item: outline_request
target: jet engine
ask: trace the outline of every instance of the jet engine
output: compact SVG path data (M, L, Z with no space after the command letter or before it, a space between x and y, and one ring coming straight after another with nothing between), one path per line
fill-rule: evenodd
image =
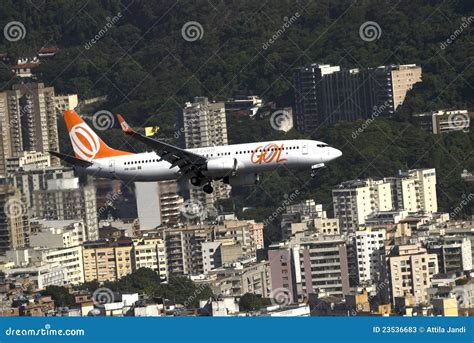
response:
M232 186L248 185L257 184L259 181L259 175L255 173L245 173L247 174L242 174L234 176L230 176L226 177L223 179L224 183L228 184Z

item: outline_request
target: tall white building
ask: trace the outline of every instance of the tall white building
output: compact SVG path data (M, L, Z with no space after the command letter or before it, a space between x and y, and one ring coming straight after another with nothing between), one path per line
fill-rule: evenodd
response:
M381 279L383 270L382 267L385 262L385 246L384 242L385 238L385 230L381 229L374 229L368 228L365 230L356 231L354 239L357 257L358 280L359 284L369 284Z
M390 183L380 180L366 179L368 180L356 180L343 182L337 188L332 191L334 211L334 216L339 219L339 225L342 233L356 231L358 226L364 224L368 215L374 212L385 211L391 210L393 206L391 194Z
M416 169L401 173L395 177L387 177L382 180L371 180L373 179L345 181L332 190L334 213L335 217L339 219L341 232L356 231L359 225L365 224L369 217L380 212L385 212L395 210L413 212L419 212L421 211L429 213L437 212L436 177L436 173L435 169Z
M436 181L436 171L433 167L432 169L421 169L409 170L403 173L401 171L398 176L394 177L385 178L386 181L391 183L392 191L392 200L397 209L402 209L411 212L417 212L421 211L428 212L437 212L438 208L437 204Z
M84 283L83 250L81 245L72 247L57 249L31 248L9 250L6 254L6 260L13 263L15 266L22 267L47 265L50 266L58 266L62 267L65 273L65 284L79 284Z
M215 146L228 144L227 129L225 107L223 102L210 103L206 97L195 97L193 103L186 103L183 113L184 140L186 148L194 148ZM220 182L213 182L214 193L210 194L206 194L199 188L190 188L190 196L191 200L200 202L207 207L212 206L215 200L229 197L230 187Z

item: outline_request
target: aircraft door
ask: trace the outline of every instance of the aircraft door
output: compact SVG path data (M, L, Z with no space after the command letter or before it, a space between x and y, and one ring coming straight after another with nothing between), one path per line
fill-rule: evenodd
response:
M302 142L302 148L301 146L302 152L303 155L307 155L308 153L308 143L306 142Z

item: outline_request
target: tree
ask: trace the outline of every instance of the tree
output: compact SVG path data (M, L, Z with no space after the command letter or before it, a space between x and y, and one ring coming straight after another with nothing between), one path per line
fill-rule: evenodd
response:
M56 306L72 306L76 303L75 302L74 296L70 294L68 288L60 286L47 286L44 291L41 292L42 295L47 295L51 296L54 301Z
M241 311L254 311L258 310L263 307L267 306L271 304L270 300L259 295L251 293L246 293L240 298L239 303L239 307Z

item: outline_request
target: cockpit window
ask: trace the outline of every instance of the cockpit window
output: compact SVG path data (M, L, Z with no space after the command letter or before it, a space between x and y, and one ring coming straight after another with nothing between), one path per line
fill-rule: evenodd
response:
M317 147L326 147L329 145L327 144L317 144Z

